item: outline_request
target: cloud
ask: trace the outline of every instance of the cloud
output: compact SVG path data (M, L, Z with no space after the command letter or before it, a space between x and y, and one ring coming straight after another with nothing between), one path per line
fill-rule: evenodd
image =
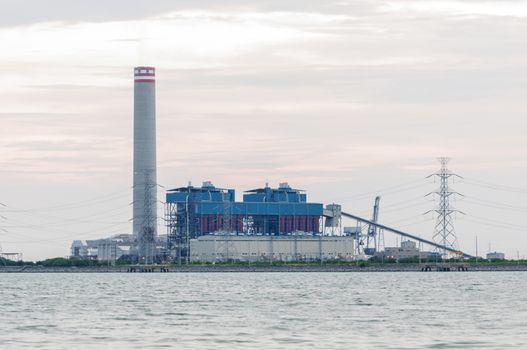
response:
M422 14L439 15L466 16L496 16L523 17L527 17L527 4L523 1L441 1L431 0L419 1L411 0L409 1L387 1L383 7L384 10L389 12L393 11L407 14L418 13Z
M310 198L324 203L340 201L346 208L371 211L371 198L350 199L353 194L371 192L425 176L437 168L436 155L454 156L452 167L465 175L520 186L526 175L525 106L527 48L523 45L527 22L523 20L522 2L356 1L321 2L283 1L248 2L244 1L156 1L156 6L137 1L105 1L105 11L101 11L102 0L79 5L53 0L45 6L38 2L10 2L0 15L3 54L0 58L3 77L0 83L0 202L27 207L38 204L69 202L131 186L133 90L132 67L137 64L152 64L157 66L158 182L169 188L209 179L219 186L235 187L238 191L263 184L267 180L274 184L285 181L308 190ZM406 193L383 194L383 200L391 204L422 195L425 189L420 187ZM67 238L55 250L28 248L27 257L64 254L70 242ZM388 222L420 214L428 208L415 208L382 215ZM101 237L107 233L105 226L88 227L81 223L71 231L81 232L99 228ZM71 213L75 218L108 208L103 205ZM417 231L429 233L430 225L413 226ZM518 198L505 195L500 201L513 202ZM28 223L37 225L41 219L28 217ZM58 236L44 231L41 238ZM130 201L122 201L123 214ZM132 213L119 218L127 221Z
M264 2L249 2L242 0L224 0L220 2L216 0L156 0L155 6L142 0L93 0L88 3L79 3L73 4L68 0L47 0L45 3L39 0L4 0L2 10L0 14L0 26L24 26L37 23L50 22L91 22L98 23L114 21L132 21L179 11L207 10L220 16L224 13L245 13L249 12L256 13L279 12L302 12L315 15L324 14L339 14L344 10L360 15L372 11L377 6L366 0L359 0L335 2L309 2L297 0L268 0Z

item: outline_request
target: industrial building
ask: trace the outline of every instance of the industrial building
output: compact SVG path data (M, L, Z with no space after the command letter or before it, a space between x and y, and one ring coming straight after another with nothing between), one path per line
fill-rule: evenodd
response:
M81 258L102 261L114 261L125 255L129 255L133 249L133 239L131 234L116 234L107 238L83 241L79 240L72 241L70 257Z
M201 187L188 186L169 190L166 195L166 219L168 230L168 247L175 256L182 257L190 257L191 240L209 234L225 234L255 236L284 236L296 234L309 235L322 235L322 221L324 209L322 204L308 202L306 193L301 190L292 188L286 183L281 183L278 188L272 188L268 186L247 191L243 194L243 202L235 202L235 190L217 188L210 182L204 182Z
M490 252L486 254L486 259L489 260L504 260L505 258L505 254L503 253L498 252L494 251L495 252Z
M83 241L79 240L74 240L71 245L70 250L70 257L77 258L86 258L88 255L87 246Z
M435 256L439 257L440 256L436 253L428 251L420 251L414 241L407 240L401 242L400 247L385 247L384 251L375 252L375 256L383 258L396 259L396 260L403 259L413 258L418 257L422 259L426 259L435 257Z
M349 261L354 259L354 237L348 236L318 236L300 235L278 236L256 236L216 235L207 235L190 240L190 261L213 262L236 261L247 262L286 261L313 261L337 260Z
M121 233L113 235L107 238L83 241L79 240L74 240L71 245L70 252L70 257L108 262L114 262L122 257L128 257L127 260L134 261L138 260L136 248L135 250L136 241L133 235ZM166 235L158 235L153 244L156 255L164 253L166 245Z

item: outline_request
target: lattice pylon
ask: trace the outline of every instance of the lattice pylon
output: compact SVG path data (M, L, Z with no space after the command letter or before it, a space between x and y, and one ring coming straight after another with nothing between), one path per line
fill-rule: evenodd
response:
M441 169L437 172L428 176L427 178L434 177L438 177L441 186L435 191L426 195L437 195L439 198L439 203L437 207L429 212L433 212L436 213L436 223L434 228L433 241L444 246L457 250L460 250L454 225L454 219L455 213L464 213L452 207L450 202L453 197L457 195L462 195L454 190L450 186L450 181L457 177L461 178L462 177L450 171L447 167L450 158L445 157L437 158L441 165ZM448 254L446 249L436 248L445 258Z

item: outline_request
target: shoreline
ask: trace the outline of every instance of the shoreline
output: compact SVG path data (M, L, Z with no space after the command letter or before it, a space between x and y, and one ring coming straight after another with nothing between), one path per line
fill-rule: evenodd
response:
M275 266L271 265L267 266L235 265L180 265L168 266L168 272L155 271L147 273L230 273L237 272L241 273L254 272L360 272L422 272L421 268L425 265L411 264L403 265L393 265L364 266L350 265L283 265ZM32 266L1 266L0 273L145 273L143 272L129 272L130 266L116 266L104 267L100 266L84 267L54 267ZM527 264L515 265L468 265L468 272L502 272L527 271Z

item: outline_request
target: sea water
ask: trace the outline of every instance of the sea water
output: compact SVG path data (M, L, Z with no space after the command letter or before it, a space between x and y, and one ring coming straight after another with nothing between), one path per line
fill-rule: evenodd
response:
M153 349L162 348L185 349L527 349L527 272L431 272L363 273L359 272L317 273L248 273L162 273L143 274L115 273L41 273L0 274L0 349Z

